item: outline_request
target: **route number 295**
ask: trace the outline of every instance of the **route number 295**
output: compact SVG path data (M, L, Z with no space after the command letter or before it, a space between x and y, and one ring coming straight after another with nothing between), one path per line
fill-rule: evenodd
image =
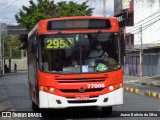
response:
M105 86L105 84L103 83L99 84L87 84L88 88L104 88Z

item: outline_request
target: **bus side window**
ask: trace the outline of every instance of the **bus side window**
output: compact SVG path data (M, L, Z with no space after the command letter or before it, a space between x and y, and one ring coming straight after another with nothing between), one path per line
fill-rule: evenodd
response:
M42 70L43 68L44 71L48 71L49 70L48 63L49 62L44 62Z
M121 53L121 62L123 66L124 64L124 57L126 56L125 51L125 45L124 34L122 34L120 35L120 39Z
M28 52L31 52L32 48L31 50L31 45L32 45L30 41L31 41L30 37L29 39L28 42L29 40L28 48Z
M31 50L34 55L35 57L37 53L37 43L36 36L33 36L31 39Z

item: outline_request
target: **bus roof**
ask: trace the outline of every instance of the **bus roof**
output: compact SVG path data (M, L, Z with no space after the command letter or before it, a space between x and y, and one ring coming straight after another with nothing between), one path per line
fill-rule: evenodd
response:
M94 19L117 19L114 17L110 17L96 16L72 16L68 17L64 17L56 18L45 19L48 20L60 20L73 19L89 19L87 18Z
M28 36L29 38L36 30L38 33L39 34L55 34L59 31L63 31L63 33L67 33L82 32L93 32L93 30L69 30L70 31L64 30L66 31L60 30L56 30L48 31L47 29L47 25L49 21L64 20L74 20L78 19L76 20L81 19L81 20L84 19L93 19L110 20L112 28L111 26L111 29L107 30L100 30L103 32L112 32L114 31L119 32L119 28L118 21L117 19L113 17L109 17L95 16L70 16L72 17L67 17L53 18L42 20L41 19L29 33ZM94 32L96 32L95 29Z

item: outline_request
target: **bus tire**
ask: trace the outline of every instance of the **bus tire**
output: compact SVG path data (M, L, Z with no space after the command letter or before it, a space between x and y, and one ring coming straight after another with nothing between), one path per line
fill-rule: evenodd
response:
M39 112L39 108L32 100L32 110L36 112Z
M106 116L111 116L112 114L112 106L108 107L102 107L102 114Z

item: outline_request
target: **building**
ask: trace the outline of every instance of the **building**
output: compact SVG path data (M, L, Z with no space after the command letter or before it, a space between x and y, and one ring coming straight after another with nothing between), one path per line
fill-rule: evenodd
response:
M126 30L129 26L130 27L134 25L134 14L133 10L134 12L133 5L133 0L114 0L114 16L118 19L120 28L121 29L121 33L124 35L125 39L125 41L126 49L130 49L134 47L134 34L130 33L127 33Z
M25 34L27 34L26 28L22 26L16 25L7 25L7 34L10 35L15 36Z
M155 76L160 74L160 34L159 36L160 30L160 0L115 0L115 16L119 20L120 26L124 33L125 33L126 53L124 68L124 73L130 75L134 75L139 76L143 75L148 76ZM116 12L117 11L116 4L119 4L118 3L122 5L119 5L123 7L119 8L119 12Z
M114 17L116 17L117 18L119 22L119 26L120 28L121 34L124 38L126 53L126 58L124 64L124 73L126 74L130 74L130 68L132 67L129 67L128 62L130 63L132 59L130 61L128 58L128 53L132 50L134 49L134 34L130 33L127 33L126 30L127 29L133 26L134 26L134 1L132 0L114 0Z
M22 26L14 25L8 25L4 23L1 23L0 26L1 30L0 28L0 49L1 47L0 52L0 74L2 74L3 66L4 66L2 61L3 61L2 59L4 58L4 64L5 64L12 70L10 71L14 70L14 66L15 62L17 65L17 69L20 70L27 70L27 54L25 50L18 50L16 51L20 53L20 57L19 58L15 58L13 54L14 53L12 52L16 50L12 50L14 48L10 48L10 57L4 57L3 56L3 45L4 39L3 35L6 34L10 36L12 36L13 39L16 35L17 36L24 34L27 34L26 28Z
M126 33L130 34L134 34L134 44L136 45L140 45L141 43L141 35L142 37L142 41L144 45L147 45L160 43L160 35L159 37L160 29L160 0L134 0L134 26L128 27L126 29Z

